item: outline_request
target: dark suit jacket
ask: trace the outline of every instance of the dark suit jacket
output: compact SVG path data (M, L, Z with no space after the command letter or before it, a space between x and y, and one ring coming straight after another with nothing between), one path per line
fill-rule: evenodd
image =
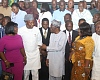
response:
M68 60L69 58L70 53L70 49L73 47L68 45L70 44L67 42L69 41L67 41L65 49L65 59ZM74 30L72 32L72 41L71 46L72 44L77 36L78 36L78 32ZM66 30L63 31L66 33Z
M41 59L42 57L41 62L41 69L39 71L39 80L49 80L49 70L47 66L46 65L46 57L48 56L41 55ZM38 28L40 29L40 31L42 38L42 43L46 45L47 46L49 46L50 34L51 34L50 29L49 27L48 29L47 38L46 39L44 38L42 28Z
M50 33L50 28L48 28L47 38L46 39L44 38L42 28L38 28L40 29L40 31L42 38L42 43L46 45L47 47L49 45L49 41L51 32Z

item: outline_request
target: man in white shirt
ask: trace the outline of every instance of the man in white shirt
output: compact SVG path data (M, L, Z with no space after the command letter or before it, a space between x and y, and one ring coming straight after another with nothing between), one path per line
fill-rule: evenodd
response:
M82 1L80 1L78 5L78 9L74 10L72 14L73 28L73 30L77 30L79 28L78 23L79 19L84 18L85 19L87 23L92 24L93 22L92 23L92 18L93 18L89 10L85 9L84 8L84 2Z
M26 15L25 15L24 19L26 23L27 24L23 27L19 28L18 33L22 37L25 50L27 58L27 63L24 68L24 80L29 80L29 75L31 70L32 77L32 80L38 80L38 69L42 68L41 67L40 58L40 54L39 49L42 44L42 38L40 32L40 30L36 27L34 25L34 19L32 14L28 14Z
M18 28L25 26L24 17L27 13L26 12L19 9L19 5L17 3L13 3L11 7L12 7L11 20L12 21L18 24Z
M92 37L94 41L95 45L93 55L93 62L92 75L91 80L100 80L100 21L98 21L95 25L95 27L96 33L93 33Z
M49 80L62 80L62 75L64 75L64 71L66 71L64 69L65 65L64 67L64 62L65 58L64 57L65 53L65 49L66 37L64 32L60 31L61 22L56 20L53 20L51 24L50 30L51 32L50 41L49 46L43 45L42 45L41 49L46 49L48 53L47 58L47 64L46 62L47 66L49 66ZM49 64L48 63L49 61Z

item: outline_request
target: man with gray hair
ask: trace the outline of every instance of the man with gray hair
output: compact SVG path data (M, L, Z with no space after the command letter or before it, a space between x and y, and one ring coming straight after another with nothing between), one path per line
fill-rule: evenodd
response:
M47 61L46 62L47 66L49 66L49 80L62 80L62 75L64 75L64 68L65 70L64 65L65 58L64 57L65 53L65 49L66 37L64 32L60 31L61 22L56 20L53 20L51 24L50 30L51 32L50 41L49 46L47 46L43 44L41 48L42 49L46 49L48 53L47 57Z
M42 39L39 28L35 27L34 24L34 18L32 14L27 14L27 16L26 14L24 18L26 25L26 26L19 28L18 32L21 37L22 37L25 50L27 59L27 62L25 66L24 67L24 80L29 80L29 75L31 70L32 77L32 80L38 80L38 69L42 68L41 67L40 58L40 54L39 49L42 44Z

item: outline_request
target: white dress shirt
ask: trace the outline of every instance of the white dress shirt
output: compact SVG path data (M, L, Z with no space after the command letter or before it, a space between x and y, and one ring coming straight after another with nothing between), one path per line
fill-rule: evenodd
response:
M93 33L92 37L94 41L95 45L93 55L93 61L92 74L91 80L100 80L100 35L99 35L95 33Z
M48 33L48 29L44 30L46 29L42 28L43 36L46 30L46 33Z
M65 23L61 25L60 29L61 31L66 30Z
M66 31L67 41L69 36L69 31L66 30ZM70 31L71 39L72 41L72 31Z
M38 23L38 28L41 28L42 27L41 23L42 25L42 20L43 18L47 18L49 21L49 26L50 28L52 18L52 14L48 11L47 12L41 13L39 14Z

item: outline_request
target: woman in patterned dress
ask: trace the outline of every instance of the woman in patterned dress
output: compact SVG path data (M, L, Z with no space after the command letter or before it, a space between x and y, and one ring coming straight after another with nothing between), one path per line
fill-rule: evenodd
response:
M71 59L73 64L72 72L71 76L71 80L88 80L89 78L90 72L92 65L92 55L94 47L94 43L91 37L92 34L91 31L90 25L87 23L86 22L82 23L79 27L79 35L74 42L72 46L73 46L72 51L70 55L70 58L68 59Z

